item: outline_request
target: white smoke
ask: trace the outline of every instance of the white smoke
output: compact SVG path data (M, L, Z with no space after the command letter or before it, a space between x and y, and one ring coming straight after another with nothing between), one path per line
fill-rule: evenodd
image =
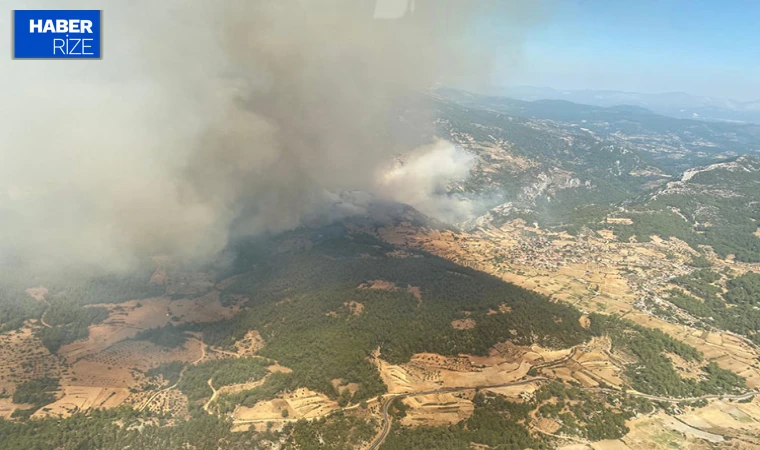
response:
M479 207L475 201L451 194L451 183L466 179L476 161L475 156L446 141L438 141L432 144L418 148L397 163L390 170L382 173L378 182L378 192L389 199L410 205L429 216L448 223L459 223L473 216Z

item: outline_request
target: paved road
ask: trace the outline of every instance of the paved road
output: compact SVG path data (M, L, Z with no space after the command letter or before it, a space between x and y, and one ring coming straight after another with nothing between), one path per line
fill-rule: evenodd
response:
M426 391L397 394L387 396L382 405L383 427L380 433L371 444L367 450L374 450L378 449L390 431L391 425L391 421L388 413L388 409L391 403L398 399L423 395L453 392L476 389L481 389L498 388L523 385L530 384L536 382L547 381L550 379L543 377L536 377L532 379L495 385L485 385L470 387L449 387Z
M390 431L391 421L387 411L391 403L397 399L429 394L444 393L475 389L483 389L516 386L528 384L535 382L548 381L550 379L543 377L536 377L532 379L497 385L487 385L471 387L452 387L420 392L413 392L388 396L382 403L382 409L383 427L380 433L368 448L368 450L378 450ZM657 401L676 403L685 401L689 402L705 399L745 400L755 396L760 396L760 391L755 391L736 395L722 394L707 395L699 397L685 398L676 398L655 396L634 391L628 391L626 394ZM624 392L613 389L595 388L585 388L593 391L620 394Z
M696 397L677 398L675 397L664 397L646 394L635 391L627 391L626 394L628 395L645 398L650 400L657 401L674 403L685 402L690 402L702 400L718 399L729 400L746 400L755 396L760 396L760 391L753 391L742 394L713 394ZM595 388L584 388L587 390L609 393L623 393L623 391L613 389Z
M486 385L471 387L452 387L420 392L414 392L402 394L391 395L384 401L382 405L383 427L381 432L367 449L374 450L378 449L390 431L391 422L388 413L388 409L391 403L396 399L430 394L454 392L473 389L482 389L506 387L523 385L543 381L547 381L550 379L543 377L534 377L532 379L496 385ZM562 364L573 358L576 354L577 348L573 347L571 353L562 358L537 365L532 368L539 369L556 365Z

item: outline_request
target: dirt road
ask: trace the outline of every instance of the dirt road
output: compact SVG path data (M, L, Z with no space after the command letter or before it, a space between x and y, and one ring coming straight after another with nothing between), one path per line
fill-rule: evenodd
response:
M143 411L158 395L169 390L176 388L189 365L186 365L181 371L179 375L178 380L173 385L160 390L155 393L146 401L143 404L139 409L139 411ZM200 344L201 353L198 359L189 364L194 365L200 363L205 359L206 355L206 345L203 340L192 337L188 339L196 341ZM211 380L209 380L209 384L211 387ZM214 395L216 395L216 391L214 391ZM214 389L212 386L212 390Z

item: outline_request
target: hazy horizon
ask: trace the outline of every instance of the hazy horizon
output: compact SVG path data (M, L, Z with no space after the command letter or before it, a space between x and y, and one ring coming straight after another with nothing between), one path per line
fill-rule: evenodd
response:
M559 89L574 89L616 90L644 93L684 92L698 96L726 98L744 102L760 100L760 61L758 55L760 4L749 2L717 2L676 0L661 2L646 0L634 3L606 2L595 0L571 0L573 1L545 3L540 23L525 30L519 51L501 54L501 64L493 71L493 85L510 85L550 86ZM499 19L490 19L488 26L500 29Z
M645 95L650 96L683 95L698 98L706 98L714 100L726 100L741 103L751 103L760 102L760 97L752 99L739 99L731 97L714 95L705 95L683 90L673 90L669 91L661 90L648 91L610 88L601 89L591 88L569 88L549 85L527 84L514 84L510 83L499 86L494 86L494 90L505 89L533 89L552 90L561 93L600 92Z

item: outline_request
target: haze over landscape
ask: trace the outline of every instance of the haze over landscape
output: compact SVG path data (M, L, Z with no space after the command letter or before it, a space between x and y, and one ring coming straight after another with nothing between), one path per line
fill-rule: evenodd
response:
M760 84L756 76L760 69L757 57L759 33L756 24L760 14L760 6L752 2L733 1L725 2L673 0L664 2L652 0L633 2L608 2L601 0L574 0L565 2L544 3L543 22L527 30L518 60L523 64L514 65L515 58L505 58L504 71L496 71L495 85L516 85L547 86L562 90L612 90L652 94L672 92L684 92L696 96L731 99L742 102L760 101Z
M0 63L0 302L0 449L544 449L760 449L760 70L756 52L758 7L750 3L573 1L269 0L67 2L65 8L102 8L104 53L100 61L4 60ZM61 8L61 2L13 2L8 9ZM12 28L7 14L0 27Z

